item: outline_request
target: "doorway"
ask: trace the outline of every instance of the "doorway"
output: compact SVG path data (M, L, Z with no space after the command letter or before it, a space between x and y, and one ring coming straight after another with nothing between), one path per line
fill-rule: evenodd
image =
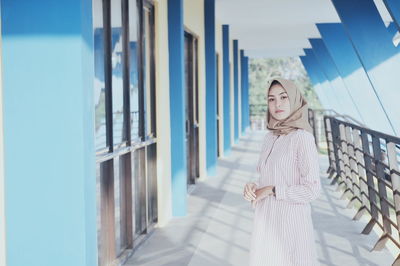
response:
M199 145L198 100L198 39L192 34L186 31L184 35L185 50L184 54L185 66L185 111L186 115L185 122L186 135L185 140L187 155L187 185L195 184L196 180L199 176Z

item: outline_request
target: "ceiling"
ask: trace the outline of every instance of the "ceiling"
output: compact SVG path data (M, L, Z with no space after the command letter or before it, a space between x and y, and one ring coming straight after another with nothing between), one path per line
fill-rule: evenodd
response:
M341 22L333 5L330 0L216 0L216 18L219 23L230 25L230 33L232 38L239 40L240 49L245 49L245 54L251 57L283 57L304 55L303 48L312 48L307 38L321 38L315 23ZM391 20L390 16L381 0L374 0L382 17L387 25Z

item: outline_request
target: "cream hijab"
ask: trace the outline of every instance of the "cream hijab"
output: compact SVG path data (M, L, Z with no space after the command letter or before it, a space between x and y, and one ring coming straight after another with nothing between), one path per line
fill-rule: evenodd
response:
M268 94L271 87L272 82L275 81L279 82L287 93L289 98L290 104L290 109L291 113L286 119L282 120L277 120L273 118L270 114L269 109L267 111L267 122L268 120L267 128L272 131L274 135L285 135L299 128L305 129L306 130L313 134L313 131L308 121L308 105L306 101L303 97L301 93L293 81L281 78L274 78L269 81L268 90Z

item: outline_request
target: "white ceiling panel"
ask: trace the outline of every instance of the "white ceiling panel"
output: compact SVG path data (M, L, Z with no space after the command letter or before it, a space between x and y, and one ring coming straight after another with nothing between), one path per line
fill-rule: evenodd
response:
M330 0L216 0L216 18L218 22L230 25L230 36L234 39L238 39L240 48L246 50L246 54L252 57L275 57L303 55L303 48L310 48L308 38L319 38L321 37L315 25L317 23L334 23L341 22L333 5ZM390 16L381 0L375 0L378 9L384 21L391 21Z

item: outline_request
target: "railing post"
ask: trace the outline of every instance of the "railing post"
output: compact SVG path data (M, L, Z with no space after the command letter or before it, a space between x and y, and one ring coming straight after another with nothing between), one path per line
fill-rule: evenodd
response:
M378 210L377 205L377 196L375 190L374 181L374 177L371 171L372 167L372 158L370 150L369 142L367 133L363 130L361 130L361 135L364 158L365 165L364 165L367 177L368 192L368 196L370 205L371 219L361 233L365 234L369 234L373 227L377 222L379 218Z
M392 142L388 142L387 144L388 160L390 172L391 181L393 192L393 196L396 218L397 226L397 230L400 237L400 174L399 163L397 159L396 144ZM400 254L396 259L393 265L400 265Z
M348 142L344 124L339 123L340 146L341 162L341 174L345 185L345 189L341 197L341 199L345 199L348 192L352 192L352 184L350 166L349 162L348 149Z
M360 196L362 205L357 212L354 217L353 220L359 220L366 211L368 211L369 200L368 197L368 190L366 172L365 168L364 157L362 149L362 145L360 135L361 134L360 130L353 130L353 137L355 149L356 158L357 162L358 174L358 178L359 182L358 182L360 189Z
M336 174L334 178L331 183L332 184L338 183L338 190L340 186L344 181L342 177L341 179L341 168L340 164L341 160L340 147L341 140L340 138L339 125L337 120L333 118L330 119L331 124L332 140L334 153L335 161L335 170Z
M358 171L355 157L354 146L354 142L352 137L351 130L352 130L350 126L345 126L345 133L347 144L347 163L348 165L347 169L349 177L351 180L351 187L350 191L352 192L352 198L351 198L347 207L348 208L352 207L354 203L358 198L359 200L360 192L359 186L357 181Z
M311 126L312 126L313 132L314 137L316 146L319 151L318 135L317 137L316 130L316 125L315 114L314 110L310 109L308 109L308 119Z
M334 157L333 148L331 145L332 145L332 136L330 119L328 116L324 116L323 119L325 130L325 134L328 152L329 168L328 166L327 173L329 173L329 177L327 178L331 178L331 176L334 171L335 166L334 165L334 161L332 157Z
M385 181L385 177L384 166L381 160L381 149L380 138L376 136L372 136L372 140L373 150L375 162L375 170L376 176L378 180L378 187L380 207L382 217L383 225L383 233L375 245L373 249L379 251L384 248L386 243L389 239L391 232L391 228L389 208L387 195L387 191Z

